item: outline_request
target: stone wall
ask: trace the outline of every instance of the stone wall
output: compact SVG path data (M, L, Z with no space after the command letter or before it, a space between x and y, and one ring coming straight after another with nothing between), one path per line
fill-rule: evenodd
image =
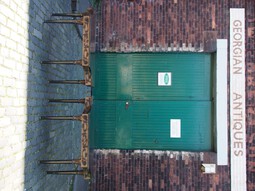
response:
M30 0L7 0L0 3L1 10L0 15L0 41L1 45L0 54L0 190L68 190L72 181L72 176L66 176L46 175L46 170L70 170L76 168L73 166L51 166L38 164L38 161L44 159L70 159L79 157L80 149L80 130L81 126L80 122L72 121L43 121L39 118L44 115L78 115L82 113L83 107L81 104L64 104L48 103L48 99L53 98L84 98L87 89L81 85L59 85L49 84L47 80L54 79L84 79L83 75L82 68L78 66L67 66L41 65L40 62L44 60L55 59L53 60L76 59L81 59L81 42L74 26L70 25L49 24L43 23L46 19L50 19L51 12L71 12L71 0L44 1Z

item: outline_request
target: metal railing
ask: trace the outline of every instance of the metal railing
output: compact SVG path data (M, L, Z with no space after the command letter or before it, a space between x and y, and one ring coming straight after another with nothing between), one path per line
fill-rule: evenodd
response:
M43 164L74 164L79 165L83 170L58 171L47 171L47 174L51 174L70 175L76 174L83 175L85 179L90 179L89 162L89 113L91 108L92 102L92 97L87 97L83 99L49 99L49 102L68 103L80 103L84 104L84 108L83 113L79 116L42 116L40 120L76 120L81 121L82 126L81 131L81 153L79 159L65 160L41 160L40 163ZM46 20L45 23L52 23L71 24L82 25L83 30L82 39L82 58L79 60L53 60L43 61L40 63L46 65L49 64L55 64L76 65L80 65L84 72L84 80L49 80L49 83L54 84L82 84L87 86L91 86L92 84L90 65L90 17L93 13L92 9L88 9L85 13L55 13L51 15L54 17L70 17L73 19L63 19Z

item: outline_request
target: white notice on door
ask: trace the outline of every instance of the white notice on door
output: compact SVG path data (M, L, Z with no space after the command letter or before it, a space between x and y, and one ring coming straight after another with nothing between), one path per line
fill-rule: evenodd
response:
M171 86L172 79L171 72L158 72L158 86Z
M173 138L181 138L181 120L179 119L171 119L170 122L170 137Z

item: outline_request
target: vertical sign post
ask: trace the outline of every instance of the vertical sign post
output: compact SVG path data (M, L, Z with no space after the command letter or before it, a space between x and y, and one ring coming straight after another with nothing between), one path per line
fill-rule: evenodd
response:
M246 179L246 126L245 119L246 121L245 92L245 10L241 9L231 8L230 11L230 126L231 148L231 191L243 191L247 190Z

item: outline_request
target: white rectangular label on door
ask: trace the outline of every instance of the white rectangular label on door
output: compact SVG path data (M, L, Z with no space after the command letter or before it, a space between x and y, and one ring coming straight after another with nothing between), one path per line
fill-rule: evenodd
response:
M173 138L180 138L181 136L181 120L179 119L171 119L170 122L170 137Z
M172 81L171 77L172 78L171 72L158 72L158 86L171 86Z

